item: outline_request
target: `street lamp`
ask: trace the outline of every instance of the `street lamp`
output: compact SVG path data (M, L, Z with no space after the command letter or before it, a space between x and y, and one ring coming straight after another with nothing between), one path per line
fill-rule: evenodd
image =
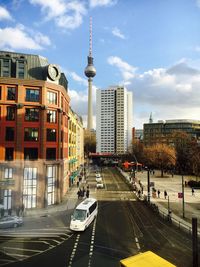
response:
M150 172L148 167L147 172L147 193L148 191L147 196L147 200L150 205Z

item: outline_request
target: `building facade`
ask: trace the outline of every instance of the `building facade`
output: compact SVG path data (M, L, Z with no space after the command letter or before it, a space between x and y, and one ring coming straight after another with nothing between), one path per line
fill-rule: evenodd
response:
M111 87L105 90L97 89L96 114L96 137L97 141L96 152L101 153L105 152L122 154L127 153L130 147L131 147L132 137L132 93L127 91L126 87L117 86Z
M167 120L165 121L159 121L156 123L150 122L152 123L147 123L143 125L143 140L145 145L150 145L158 143L165 143L170 144L168 143L173 143L172 133L179 131L181 131L187 133L191 138L195 138L198 141L200 141L200 121L196 120Z
M68 140L68 147L69 145L68 154L69 169L70 179L70 186L73 184L78 174L79 167L84 164L84 137L83 122L81 117L79 116L70 108L69 111L69 119Z
M53 64L49 64L47 59L36 55L21 54L1 51L0 54L0 158L0 202L4 207L5 212L14 210L18 207L24 205L26 209L41 208L61 202L64 194L68 190L69 184L68 159L68 118L69 108L68 83L64 74L60 72L59 67Z

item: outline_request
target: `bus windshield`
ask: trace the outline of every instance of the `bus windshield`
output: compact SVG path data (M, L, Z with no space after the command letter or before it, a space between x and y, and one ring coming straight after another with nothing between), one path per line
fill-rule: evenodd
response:
M73 218L75 220L81 220L81 221L85 220L86 216L86 210L83 210L77 209L74 211Z

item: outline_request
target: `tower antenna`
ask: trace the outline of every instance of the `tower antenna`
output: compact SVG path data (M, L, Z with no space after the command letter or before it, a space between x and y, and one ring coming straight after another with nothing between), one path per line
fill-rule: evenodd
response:
M90 17L90 28L89 41L89 57L92 57L92 17Z

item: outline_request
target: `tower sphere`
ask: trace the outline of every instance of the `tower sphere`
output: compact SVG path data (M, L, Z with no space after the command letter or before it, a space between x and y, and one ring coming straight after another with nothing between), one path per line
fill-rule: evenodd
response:
M94 66L93 65L89 65L85 68L85 72L84 70L86 76L89 78L91 77L91 78L95 76L96 74L96 70Z

